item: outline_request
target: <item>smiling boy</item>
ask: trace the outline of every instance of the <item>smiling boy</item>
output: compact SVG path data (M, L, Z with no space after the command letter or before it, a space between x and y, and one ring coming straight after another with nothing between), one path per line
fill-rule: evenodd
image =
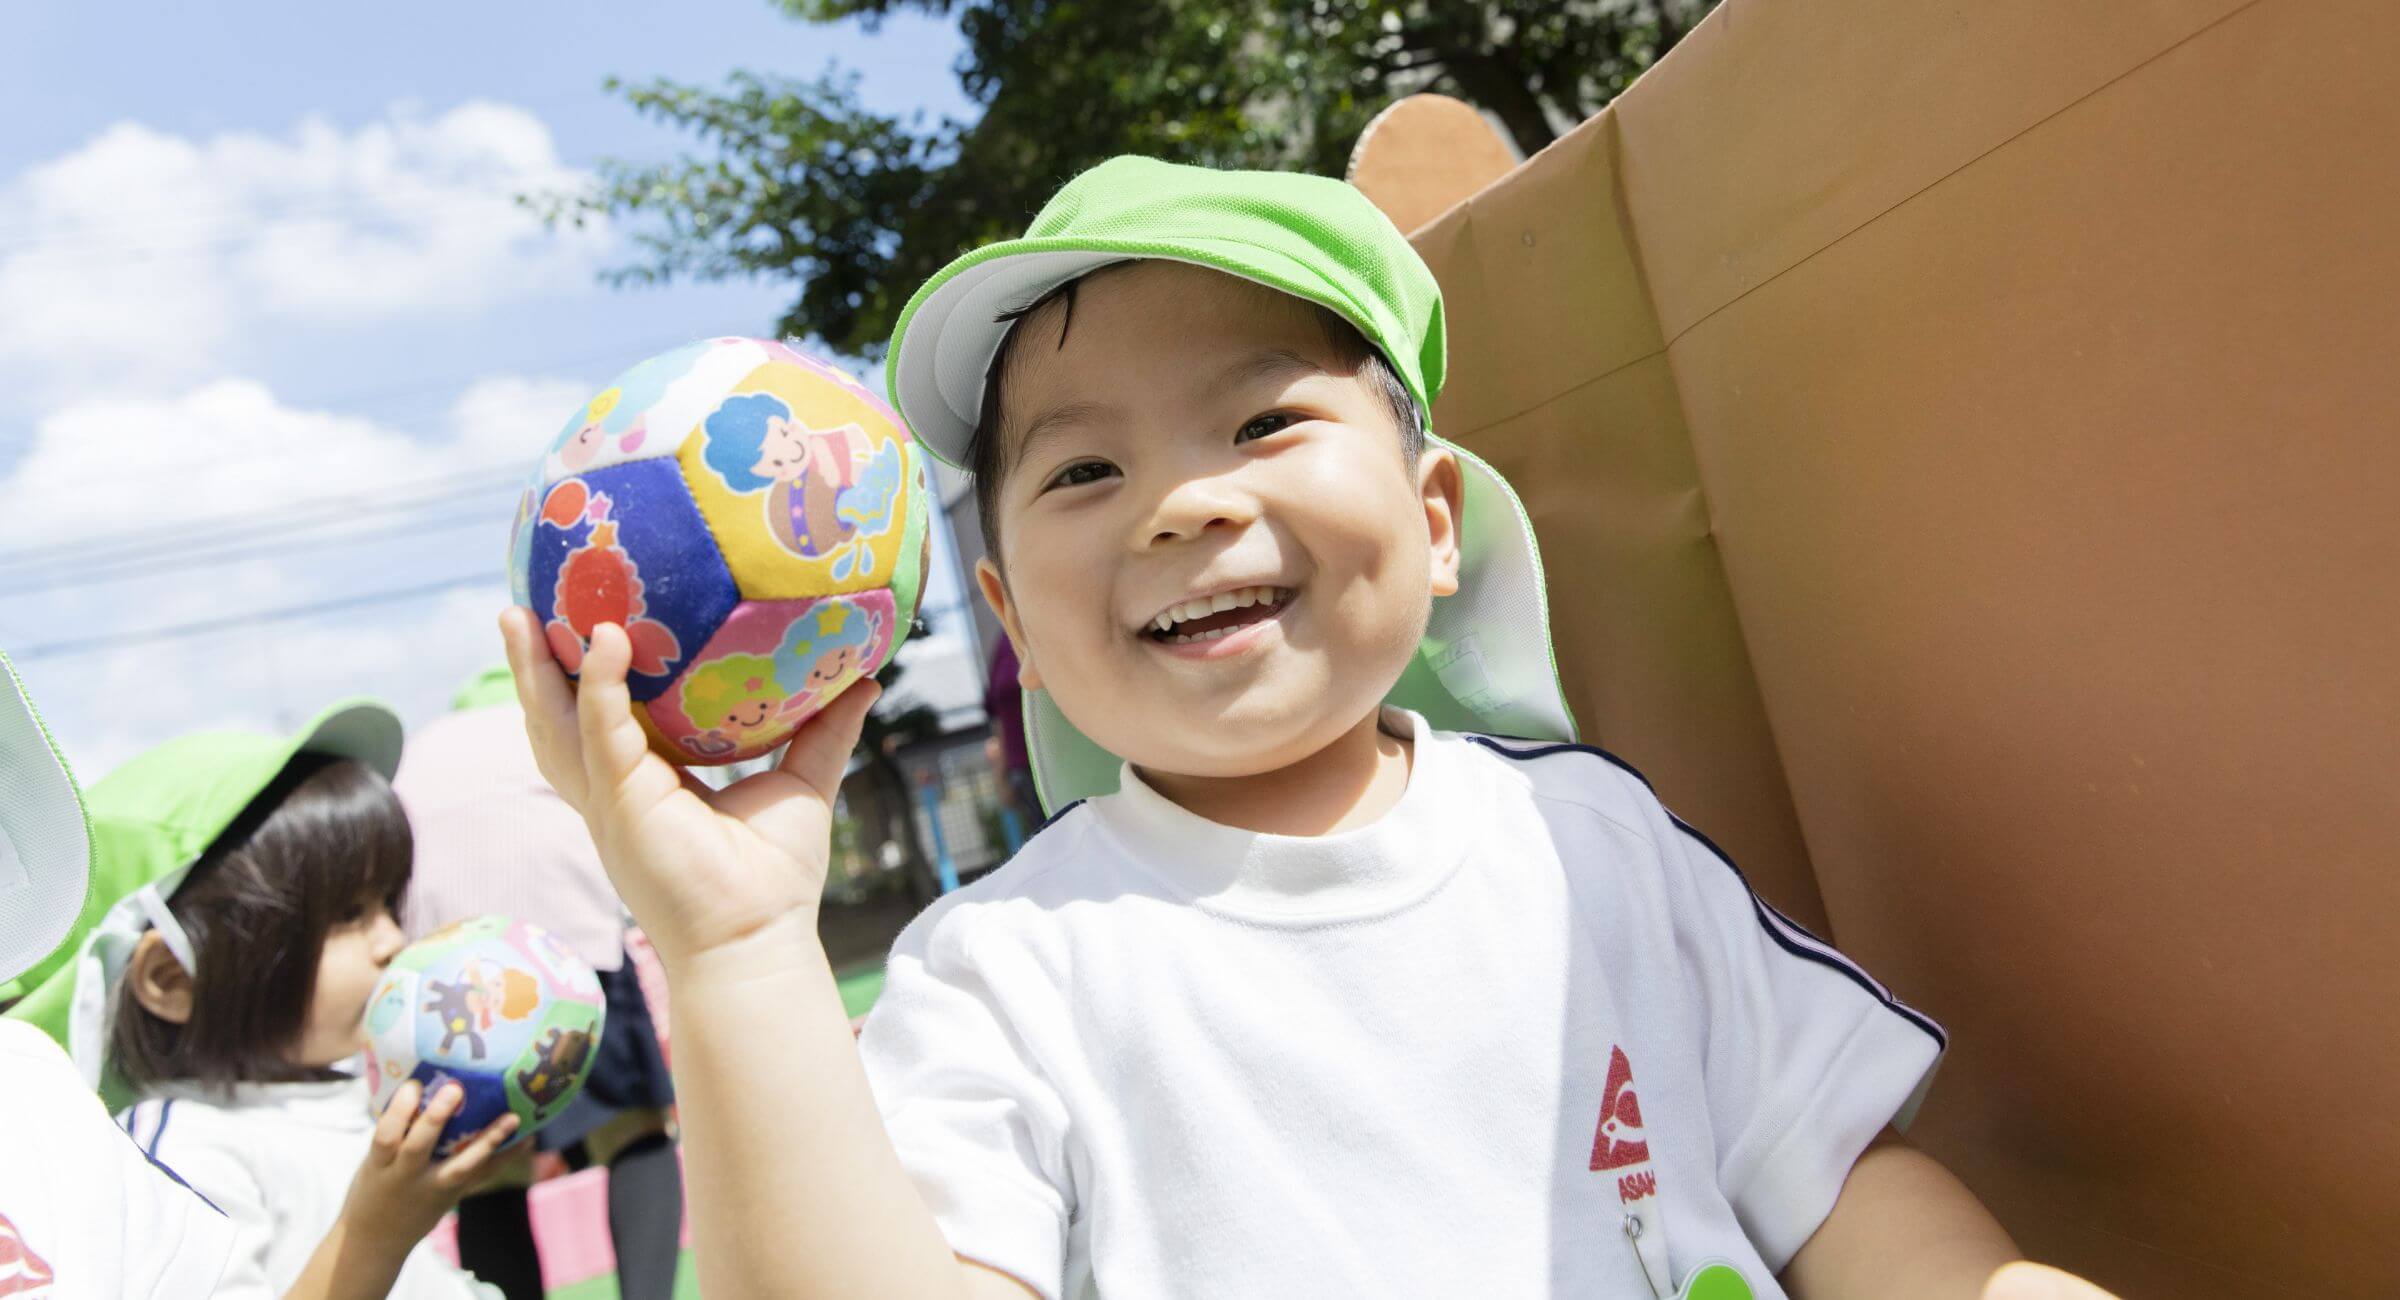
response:
M1734 868L1612 758L1575 745L1547 650L1539 553L1507 485L1424 427L1445 359L1438 290L1411 248L1354 190L1324 178L1196 170L1126 157L1070 182L1021 239L967 254L917 293L893 347L891 384L914 434L937 456L975 469L989 547L978 581L1022 657L1033 755L1052 820L1007 867L929 908L894 945L884 995L853 1054L813 921L826 855L827 804L870 692L851 691L801 734L781 769L708 798L651 756L623 707L623 637L595 636L577 704L521 610L504 622L546 772L588 814L605 861L676 978L678 1068L702 1267L729 1293L906 1296L1570 1296L1975 1295L2016 1250L1970 1192L1897 1138L1942 1051L1942 1031L1752 895Z

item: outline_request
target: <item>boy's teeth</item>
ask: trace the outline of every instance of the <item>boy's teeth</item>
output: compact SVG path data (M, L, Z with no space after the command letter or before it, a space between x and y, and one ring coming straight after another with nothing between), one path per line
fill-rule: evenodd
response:
M1178 624L1227 610L1246 607L1256 604L1278 604L1290 594L1278 588L1260 586L1245 588L1180 603L1165 610L1154 618L1152 628L1171 643L1179 644L1216 639L1235 629L1225 628L1195 635L1173 633L1173 628Z

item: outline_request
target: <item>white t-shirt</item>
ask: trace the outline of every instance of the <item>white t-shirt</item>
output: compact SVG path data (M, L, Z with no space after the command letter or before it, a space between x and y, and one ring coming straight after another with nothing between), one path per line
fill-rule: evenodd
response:
M1754 897L1731 863L1662 808L1639 777L1597 750L1428 732L1417 715L1387 710L1385 729L1418 739L1406 793L1376 824L1323 838L1256 835L1194 817L1126 772L1121 792L1067 809L998 872L937 902L899 937L861 1049L893 1142L956 1252L1019 1277L1047 1297L1479 1297L1671 1295L1707 1259L1732 1265L1760 1297L1830 1209L1855 1157L1881 1128L1911 1115L1943 1047L1938 1027Z
M211 1296L235 1237L232 1222L145 1154L116 1127L61 1047L40 1030L20 1021L0 1020L0 1294L23 1300L181 1300Z
M367 1085L362 1077L320 1083L244 1084L224 1093L175 1084L162 1088L123 1114L125 1129L139 1144L224 1210L234 1223L237 1240L215 1297L279 1297L291 1286L338 1217L351 1183L373 1140ZM452 1266L423 1241L410 1252L389 1295L396 1300L502 1300L499 1292Z

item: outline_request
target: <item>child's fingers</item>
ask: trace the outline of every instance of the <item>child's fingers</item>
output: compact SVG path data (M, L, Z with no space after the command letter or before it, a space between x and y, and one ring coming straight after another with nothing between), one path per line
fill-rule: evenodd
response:
M799 778L831 803L850 758L857 745L865 719L881 692L881 685L870 678L861 678L839 694L801 728L791 741L779 765L779 770Z
M371 1147L371 1156L382 1163L388 1163L397 1156L403 1139L417 1111L422 1089L414 1079L401 1084L377 1121Z
M519 1129L520 1121L512 1112L502 1116L455 1150L437 1170L437 1181L446 1188L465 1188L481 1178L501 1147Z
M399 1149L401 1158L420 1165L430 1156L450 1118L454 1116L463 1103L463 1089L455 1083L443 1083L434 1093L431 1100L411 1123Z
M552 654L533 611L513 605L502 613L498 624L524 716L527 733L543 775L571 804L580 805L583 794L583 770L574 689Z
M648 753L648 740L634 718L627 677L632 653L630 641L622 626L602 624L594 628L580 673L576 700L587 789L595 793L618 794Z
M788 848L805 845L813 836L822 851L827 809L834 799L850 753L855 748L866 712L881 689L869 679L863 679L840 694L800 729L789 745L776 771L747 778L719 793L711 802L721 811L742 819L766 842Z

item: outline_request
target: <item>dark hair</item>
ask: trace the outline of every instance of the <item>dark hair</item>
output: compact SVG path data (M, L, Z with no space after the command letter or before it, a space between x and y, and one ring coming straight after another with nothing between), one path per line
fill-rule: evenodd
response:
M983 543L995 566L1000 565L998 510L1000 487L1010 467L1001 425L1003 381L1025 322L1056 302L1063 308L1057 347L1064 349L1079 286L1085 281L1139 263L1131 261L1110 264L1065 282L1020 307L1001 312L994 320L1010 326L987 369L980 407L966 453L967 467L974 483ZM1328 340L1343 360L1354 364L1387 403L1398 431L1405 463L1413 467L1421 454L1426 429L1415 400L1389 360L1352 323L1320 304L1309 302ZM1279 292L1242 279L1259 293Z
M191 940L195 962L191 1016L179 1025L152 1015L133 995L132 980L123 981L116 996L109 1054L119 1073L134 1087L178 1079L217 1085L329 1078L329 1072L291 1065L283 1057L303 1031L327 934L377 901L396 911L410 876L414 843L402 808L383 775L354 760L305 753L292 761L205 850L167 904Z

